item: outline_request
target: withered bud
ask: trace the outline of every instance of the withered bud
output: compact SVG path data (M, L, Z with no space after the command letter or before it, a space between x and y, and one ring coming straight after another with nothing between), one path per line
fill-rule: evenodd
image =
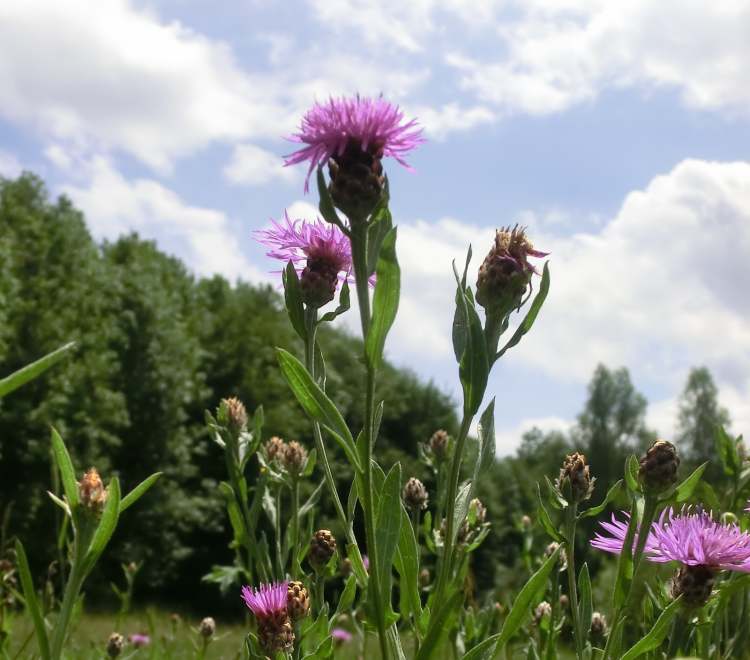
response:
M291 581L288 585L287 610L293 622L295 622L305 617L309 613L310 607L310 601L308 591L302 582L296 581Z
M346 214L353 223L367 219L383 193L384 179L381 160L383 156L383 145L376 143L370 144L367 151L363 150L360 142L354 139L350 139L342 154L333 154L328 163L330 179L329 191L334 204Z
M206 617L201 620L199 627L199 634L203 637L208 639L212 637L215 633L216 629L216 625L215 620L211 617Z
M444 430L441 429L434 432L429 441L429 446L433 454L439 461L445 459L447 455L449 442L449 434Z
M429 586L430 582L430 578L431 578L429 570L426 568L422 568L419 574L419 583L423 588Z
M247 427L248 417L246 409L243 403L237 397L226 398L221 400L217 416L219 422L225 425L230 431L236 435L245 431Z
M107 500L108 492L103 483L97 470L92 467L84 474L82 479L78 484L78 492L80 505L86 510L96 516L101 515Z
M293 648L295 637L292 624L286 611L282 610L265 617L258 618L258 639L260 644L264 651L273 657L276 653L288 651Z
M124 636L116 632L111 634L107 641L106 650L108 657L113 658L117 658L122 653L125 642Z
M479 270L476 288L476 301L490 313L507 314L521 305L532 277L536 270L528 261L528 256L537 257L547 256L546 253L535 250L526 235L524 229L517 225L511 229L507 227L497 230L493 247L487 255Z
M552 609L550 604L546 601L542 601L536 606L534 613L534 623L538 625L544 617L549 617L552 613Z
M315 532L312 539L308 555L308 561L315 570L320 570L328 563L333 556L336 550L336 540L330 530L322 529Z
M666 490L677 482L677 472L680 462L675 446L670 442L662 440L656 440L639 461L639 479L647 492L657 494Z
M590 498L594 488L595 478L590 476L589 467L583 454L575 451L574 453L566 456L558 478L556 482L557 487L564 495L565 491L566 482L570 484L572 497L575 502L581 502Z
M681 595L684 606L691 608L697 608L703 606L708 600L711 594L715 578L715 571L710 567L703 565L682 565L672 579L671 594L674 599Z
M590 630L593 635L602 637L606 635L608 628L606 618L602 613L594 611L592 614Z
M284 440L277 436L272 436L265 444L265 448L266 458L269 463L275 461L281 461L285 453L286 447Z
M403 489L402 496L404 502L409 509L413 511L417 511L426 509L428 505L429 495L424 485L419 479L413 477L408 480Z
M303 470L308 457L307 451L298 441L292 441L285 445L281 460L281 462L285 469L293 476L299 476Z

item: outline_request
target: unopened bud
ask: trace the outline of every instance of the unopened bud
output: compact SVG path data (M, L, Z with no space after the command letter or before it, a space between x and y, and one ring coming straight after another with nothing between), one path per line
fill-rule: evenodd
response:
M459 543L465 543L469 541L471 536L486 523L487 509L478 498L473 498L469 504L467 517L462 523L458 531L457 539Z
M589 467L583 454L575 451L574 453L566 456L556 484L559 490L564 493L565 484L569 483L573 500L576 502L581 502L590 498L594 488L595 478L590 476Z
M549 558L560 548L560 544L553 541L548 544L545 550L545 557ZM558 555L558 559L560 566L561 571L567 569L567 558L564 552L560 552Z
M407 482L404 487L402 494L404 502L409 509L413 511L423 510L427 508L429 497L428 493L424 485L419 479L412 477Z
M715 578L715 573L713 569L704 565L682 565L672 579L671 593L672 597L676 598L681 595L683 604L688 607L695 608L703 606L708 600L711 594Z
M430 578L431 578L429 570L423 567L419 574L419 583L423 588L429 586L430 582Z
M96 516L101 515L107 500L108 493L96 469L92 467L84 474L82 479L78 484L78 492L80 504L83 508Z
M322 529L315 532L312 539L308 556L308 560L315 570L321 570L330 560L333 556L336 550L336 541L334 535L328 530Z
M521 518L521 525L524 530L528 530L531 528L532 522L531 518L527 515L523 515Z
M444 430L441 429L434 432L429 441L429 446L433 454L439 461L444 459L447 455L449 442L449 434Z
M122 653L125 642L124 636L116 632L111 634L107 642L106 651L109 658L117 658Z
M286 445L281 461L285 469L293 476L299 476L302 472L305 466L308 456L306 449L301 444L296 441L291 441Z
M199 627L199 632L201 636L208 639L212 637L215 633L216 629L216 625L215 620L211 617L206 617L201 620Z
M544 617L549 617L552 613L552 609L550 604L546 601L542 601L536 606L534 613L534 623L538 625Z
M542 257L548 254L534 249L532 244L526 236L524 229L516 226L512 229L508 227L497 230L493 247L487 255L479 270L476 288L476 301L490 313L494 312L503 317L521 305L532 277L536 270L528 261L528 257Z
M565 594L561 594L559 598L559 603L561 608L565 609L568 607L569 603L569 599L567 595Z
M606 635L608 630L606 618L602 613L598 612L593 612L592 614L590 630L593 635L602 637Z
M309 613L310 605L310 601L308 591L302 582L297 581L293 581L288 584L287 610L293 622L295 622L305 617Z
M647 492L657 494L666 490L677 482L677 472L680 462L675 446L671 443L663 440L656 440L639 461L639 478Z
M319 258L308 256L307 263L300 276L300 286L303 302L311 307L322 307L334 298L339 279L338 274L341 268L340 260L325 258L324 254Z
M285 453L286 447L286 443L279 436L272 436L265 444L265 449L266 457L268 462L281 461Z
M248 417L246 409L243 403L237 397L226 398L221 400L217 415L218 421L226 426L230 431L236 435L245 431L247 427Z

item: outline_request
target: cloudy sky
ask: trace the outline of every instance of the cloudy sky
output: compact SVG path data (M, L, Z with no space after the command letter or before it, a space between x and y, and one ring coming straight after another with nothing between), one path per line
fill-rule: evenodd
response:
M597 362L629 367L635 384L650 399L649 420L667 439L673 434L675 401L691 365L710 367L738 432L750 430L750 75L750 4L745 0L675 0L615 2L600 0L309 0L305 2L172 0L26 0L0 4L0 174L10 177L27 168L45 177L53 193L66 193L85 211L94 236L110 239L133 229L184 260L198 274L221 273L233 280L269 281L271 265L250 235L289 208L295 214L314 213L315 197L302 194L304 169L283 169L280 157L293 148L286 140L311 102L339 94L383 94L423 123L429 142L413 155L414 174L388 162L404 283L400 318L386 348L390 358L455 393L457 378L449 340L453 293L450 260L462 258L470 242L479 256L489 248L495 227L517 222L527 225L537 247L550 251L551 294L532 334L497 365L490 388L497 396L498 451L511 452L524 428L564 428L582 407L587 382Z

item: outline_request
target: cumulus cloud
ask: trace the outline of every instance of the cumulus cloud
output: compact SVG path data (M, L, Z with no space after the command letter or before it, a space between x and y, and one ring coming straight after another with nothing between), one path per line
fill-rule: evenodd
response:
M160 247L180 257L199 275L221 274L230 279L240 278L258 281L266 280L267 276L252 265L243 254L237 235L226 215L218 210L193 206L185 202L173 191L152 179L127 180L107 159L98 157L88 165L89 181L84 185L66 185L61 188L85 214L90 228L96 237L114 240L122 234L136 231L144 238L157 240Z
M279 155L252 144L242 144L235 147L230 161L223 170L225 176L232 184L262 185L274 180L279 180L290 182L299 178L295 170L283 166L283 160Z
M7 178L15 178L21 173L22 167L18 158L13 154L0 148L0 176Z
M645 382L662 391L679 392L690 366L705 364L713 371L733 418L750 421L750 303L744 288L750 279L750 162L721 163L686 159L664 175L655 177L644 189L629 193L615 217L599 229L563 236L554 231L555 218L537 217L533 238L538 248L551 251L552 290L536 325L520 347L508 353L506 370L521 365L563 385L585 383L597 363L631 366L636 382ZM492 240L494 228L469 225L450 218L431 223L416 221L399 227L399 256L404 269L401 312L389 344L398 359L452 360L452 351L447 330L451 324L454 281L448 266L452 258L462 265L467 244L474 244L474 274ZM652 409L653 420L666 432L667 420L673 417L674 402L664 401Z

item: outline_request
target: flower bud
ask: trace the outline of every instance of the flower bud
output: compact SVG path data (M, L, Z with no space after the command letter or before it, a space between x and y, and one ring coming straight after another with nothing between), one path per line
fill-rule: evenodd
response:
M671 443L663 440L656 440L639 461L639 479L648 493L658 494L666 490L677 482L677 472L680 462L675 446Z
M340 262L323 257L319 258L308 256L307 263L300 276L300 288L303 302L311 307L322 307L334 298L339 280Z
M295 622L305 617L309 613L310 605L310 601L308 591L301 581L291 581L288 585L287 610L292 621Z
M521 525L522 529L526 531L530 529L532 525L532 523L531 518L527 515L523 515L521 518Z
M107 642L106 651L109 658L117 658L122 653L125 642L124 636L116 632L111 634Z
M477 498L473 498L469 504L467 517L462 523L458 530L457 539L459 543L466 543L470 541L473 533L479 530L486 522L487 510L483 503Z
M402 497L407 507L412 511L426 510L428 504L429 496L425 487L419 479L413 477L408 480L403 489Z
M334 535L328 530L322 529L315 532L312 539L308 555L308 560L311 565L316 571L322 569L330 560L333 556L336 550L336 541Z
M444 430L441 429L434 432L429 441L429 446L433 454L439 462L445 459L448 453L449 437L448 433Z
M600 637L606 636L608 628L606 618L602 613L596 611L592 613L591 624L590 628L592 635Z
M217 420L228 428L233 434L238 435L242 432L246 431L248 419L247 411L243 403L236 397L222 399L217 414Z
M566 609L569 605L569 599L567 595L565 594L561 594L559 598L559 604L561 608Z
M84 474L82 479L78 484L78 492L80 505L86 510L97 517L101 515L107 500L108 492L103 483L97 470L92 467Z
M524 229L516 225L513 229L506 227L496 231L495 242L479 270L476 288L476 301L489 313L498 314L502 317L521 305L532 277L536 270L528 261L528 257L544 257L547 253L536 251L526 236Z
M552 613L552 609L550 604L546 601L542 601L536 606L534 613L534 622L537 626L541 622L544 617L550 617Z
M422 568L419 574L419 581L420 585L424 588L430 585L430 579L431 578L429 570L426 568Z
M301 444L296 441L291 441L285 446L281 458L281 462L284 468L293 476L299 476L303 470L308 457L307 451Z
M270 617L258 619L258 639L261 646L267 653L274 657L276 653L288 651L293 648L295 637L293 627L291 622L287 616Z
M681 595L683 604L687 607L694 608L703 606L708 600L711 594L715 578L715 571L706 565L682 565L672 579L671 593L672 597L676 598Z
M201 620L199 627L199 634L203 637L207 639L212 637L215 633L216 629L216 625L215 620L211 617L206 617Z
M286 451L286 444L279 436L272 436L265 444L265 451L267 462L281 461Z
M334 204L346 214L353 223L367 218L381 197L384 187L383 167L381 161L383 157L383 146L376 143L370 144L365 152L359 140L350 139L341 154L333 154L328 162L330 179L329 191Z
M545 557L550 558L560 547L560 543L552 541L548 544L545 550ZM560 565L561 572L567 568L567 558L565 552L560 552L558 556L558 561Z
M569 483L573 500L577 503L589 499L593 491L595 482L595 478L590 476L589 466L587 465L585 456L582 453L577 452L566 456L556 484L558 488L564 495L565 485Z

